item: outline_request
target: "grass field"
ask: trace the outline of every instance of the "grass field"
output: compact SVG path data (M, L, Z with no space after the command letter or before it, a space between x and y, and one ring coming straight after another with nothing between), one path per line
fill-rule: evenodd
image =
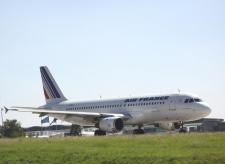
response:
M48 139L27 139L23 138L17 139L0 139L0 163L9 164L19 163L23 164L38 163L56 163L60 164L75 163L133 163L185 163L225 163L225 133L204 133L200 134L173 134L163 135L123 136L92 137L78 137L70 138Z

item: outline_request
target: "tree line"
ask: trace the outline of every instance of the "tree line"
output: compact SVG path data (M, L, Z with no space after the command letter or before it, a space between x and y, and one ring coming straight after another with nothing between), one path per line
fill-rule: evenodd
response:
M22 128L20 123L17 120L13 119L15 120L10 120L6 119L8 120L4 121L2 126L0 126L0 138L3 137L12 138L21 137L25 135L23 128Z
M2 126L0 126L0 138L9 138L24 137L25 135L25 131L25 130L27 130L22 128L20 123L17 120L13 119L15 120L10 120L6 119L8 120L4 121ZM70 126L70 134L68 135L73 136L80 136L81 134L81 127L78 125L74 125L74 124ZM66 126L60 126L57 128L62 129L66 128L64 127ZM38 127L32 127L35 129L40 128ZM49 126L48 129L50 130Z

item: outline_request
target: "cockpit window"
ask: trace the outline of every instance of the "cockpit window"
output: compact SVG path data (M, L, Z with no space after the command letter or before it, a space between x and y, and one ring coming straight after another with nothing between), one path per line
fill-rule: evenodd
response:
M189 103L198 102L202 102L202 100L198 98L193 98L195 99L191 98L188 98L190 99L185 99L184 103Z
M189 98L189 103L193 103L194 101L195 100L191 98L190 100Z
M202 100L198 98L195 98L194 101L197 102L202 102Z
M184 103L188 103L189 101L189 99L185 99Z

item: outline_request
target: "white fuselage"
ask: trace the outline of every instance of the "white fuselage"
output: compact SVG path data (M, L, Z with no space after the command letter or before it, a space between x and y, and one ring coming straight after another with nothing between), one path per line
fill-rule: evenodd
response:
M123 124L136 125L140 125L158 123L169 122L190 121L199 119L204 117L208 115L211 111L208 105L200 99L194 96L186 94L169 94L171 95L152 96L132 98L121 99L113 100L104 100L85 102L74 102L64 101L60 103L51 105L51 104L43 106L53 109L63 111L91 112L102 113L110 113L123 114L129 117L129 119L125 120ZM91 126L95 125L95 120L91 120L87 118L78 116L57 114L50 114L48 115L74 124L78 124L84 126Z
M99 129L95 131L95 135L104 135L108 132L118 132L122 130L125 125L138 125L138 129L134 130L134 134L142 134L145 132L140 128L144 125L149 124L155 124L166 129L177 129L183 126L183 122L195 120L208 116L211 111L208 105L196 96L188 94L175 94L161 95L142 97L129 98L109 100L103 100L83 102L70 102L64 95L50 72L47 66L41 66L40 70L43 86L43 90L46 102L46 104L37 108L38 107L22 107L16 106L9 108L4 107L6 111L10 110L24 112L30 112L38 114L41 116L50 116L56 119L83 126L94 126Z

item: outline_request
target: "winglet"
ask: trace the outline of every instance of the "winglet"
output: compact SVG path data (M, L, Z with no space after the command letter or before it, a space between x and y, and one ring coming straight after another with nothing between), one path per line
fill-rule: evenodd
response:
M10 110L8 108L4 106L3 110L4 108L5 110L5 114Z

